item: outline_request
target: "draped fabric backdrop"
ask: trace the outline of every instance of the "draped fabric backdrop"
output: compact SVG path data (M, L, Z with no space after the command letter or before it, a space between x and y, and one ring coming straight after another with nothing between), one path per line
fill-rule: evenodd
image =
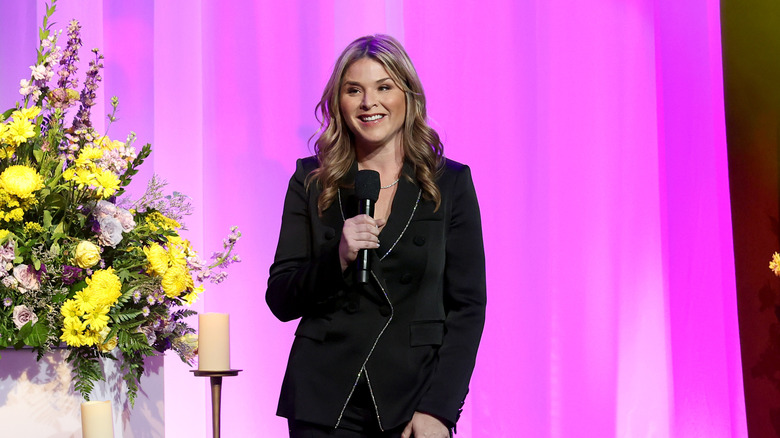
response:
M196 309L231 313L232 367L245 370L237 377L224 379L222 419L225 436L285 436L286 422L273 414L295 324L275 321L264 302L265 285L276 242L284 193L296 159L312 153L306 141L319 128L312 113L337 54L348 42L367 33L391 33L405 44L425 85L432 125L441 133L448 157L471 165L483 213L488 273L487 322L470 393L458 430L462 437L746 437L735 293L722 89L719 12L718 0L482 1L325 0L321 1L203 0L132 1L61 0L55 20L62 26L73 17L83 22L85 49L100 46L105 52L104 93L94 114L106 114L109 96L120 96L120 121L111 127L111 136L121 138L134 129L141 142L153 142L154 152L133 186L137 194L154 171L165 176L171 189L188 193L197 207L186 235L207 254L218 248L231 225L239 225L245 235L238 248L243 259L223 285L209 288ZM44 2L1 0L0 12L0 101L5 107L16 101L19 79L29 77ZM169 437L210 437L207 381L193 377L176 357L168 356L165 371L166 430Z

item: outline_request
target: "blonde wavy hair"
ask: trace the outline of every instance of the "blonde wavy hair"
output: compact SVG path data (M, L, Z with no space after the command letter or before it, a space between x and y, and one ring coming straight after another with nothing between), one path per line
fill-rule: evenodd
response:
M359 38L348 45L338 58L315 111L320 126L314 148L320 166L307 177L307 187L314 180L323 188L317 202L319 215L334 202L339 187L344 185L344 179L356 158L352 132L348 129L340 109L341 86L345 72L356 61L366 57L381 64L396 84L405 92L406 110L402 141L404 160L412 166L416 178L423 192L423 197L434 202L437 210L441 202L441 194L435 180L444 163L443 148L439 135L427 122L426 100L419 77L408 55L397 40L387 35L378 34Z

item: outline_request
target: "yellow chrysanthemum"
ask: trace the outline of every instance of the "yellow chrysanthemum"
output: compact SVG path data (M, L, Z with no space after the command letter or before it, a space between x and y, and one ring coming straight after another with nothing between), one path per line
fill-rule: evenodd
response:
M0 187L8 193L22 199L28 198L33 196L35 192L43 188L43 179L36 169L27 166L19 165L15 165L9 167L0 174Z
M85 346L93 346L97 344L101 341L100 332L99 330L95 330L87 328L84 332L79 338L80 342Z
M79 306L74 299L66 300L63 304L60 309L61 314L66 318L76 318L81 316L84 314L81 310Z
M144 247L143 250L146 256L148 264L147 271L148 272L158 276L164 275L168 268L168 254L162 246L156 243L155 243L150 246Z
M13 157L14 153L15 155L16 148L15 148L11 146L6 146L8 147L0 147L0 159L4 159ZM0 142L2 142L2 136L0 136Z
M204 292L204 288L201 284L201 286L196 287L190 292L183 296L182 299L188 306L191 306L198 298L200 294Z
M41 111L41 107L34 106L30 108L24 108L14 111L11 116L14 119L25 120L29 120L33 119L37 117Z
M89 291L94 300L96 306L112 306L121 295L121 282L118 277L114 272L113 268L110 267L106 269L97 271L91 277L86 279Z
M120 148L126 144L117 140L112 140L107 136L103 136L94 142L94 144L100 147L104 150L112 150Z
M66 317L63 322L62 334L60 339L68 345L74 347L78 347L82 345L82 340L81 338L85 325L78 317Z
M773 255L772 261L770 261L769 268L776 274L774 275L780 276L780 253L776 252Z
M103 152L100 148L90 147L84 147L80 152L74 164L78 167L82 167L87 166L93 162L93 161L98 160L103 157Z
M18 119L14 118L11 123L7 124L7 130L5 134L6 141L14 146L18 146L23 143L24 143L30 138L34 137L35 135L34 125L29 120L23 119Z
M169 244L168 254L169 260L171 265L186 267L187 262L186 257L185 248L181 245Z
M93 312L97 304L95 299L89 288L85 288L75 293L75 299L74 297L75 305L82 314L81 315Z
M192 288L193 284L193 280L185 268L180 266L171 266L162 277L162 287L164 292L168 298L175 298L177 297L186 290Z
M94 182L96 174L85 168L74 171L72 179L80 189L91 185ZM66 181L70 179L66 177Z
M107 306L97 306L92 313L84 315L83 320L91 329L99 331L108 326L109 318L107 314L108 310Z
M110 197L118 190L120 181L118 177L113 173L107 170L102 170L96 173L96 177L97 193L104 198Z

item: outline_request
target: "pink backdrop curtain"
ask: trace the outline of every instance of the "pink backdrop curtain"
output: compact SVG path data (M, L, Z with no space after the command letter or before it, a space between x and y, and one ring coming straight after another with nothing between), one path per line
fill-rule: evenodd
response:
M426 87L432 124L441 132L448 157L472 165L483 215L488 272L488 319L470 393L458 432L462 437L746 437L736 306L727 177L718 0L604 0L588 3L567 0L425 1L327 1L183 0L119 2L62 0L55 20L62 25L76 17L84 24L85 48L103 47L106 57L104 95L120 97L120 121L110 129L115 137L134 130L142 142L153 142L154 152L135 186L139 191L153 172L163 174L172 189L189 193L198 209L188 222L188 237L207 254L218 247L231 224L245 231L239 250L243 260L220 287L210 287L195 309L231 313L232 367L245 370L239 377L226 379L223 392L223 433L227 436L285 436L286 422L273 414L294 325L277 322L265 306L263 294L277 236L283 197L296 158L312 154L306 142L318 127L312 112L337 54L351 40L366 33L391 33L405 44ZM4 107L16 102L19 79L28 77L44 2L0 1L0 101ZM206 438L209 434L206 381L194 378L176 357L166 357L166 435Z

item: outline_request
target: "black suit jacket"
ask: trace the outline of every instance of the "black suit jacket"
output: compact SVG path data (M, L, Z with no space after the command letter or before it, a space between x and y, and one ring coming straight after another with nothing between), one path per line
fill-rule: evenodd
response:
M448 160L437 182L443 197L437 212L432 201L423 200L410 165L405 165L387 224L380 234L380 248L370 251L372 282L364 287L353 283L351 270L341 273L338 250L344 219L357 215L357 202L352 188L341 188L335 202L319 218L316 205L320 191L315 182L305 189L305 177L319 165L314 157L299 160L286 196L277 251L270 272L266 300L271 310L282 322L300 318L283 383L277 414L292 419L337 427L361 370L365 373L382 429L397 427L410 419L414 411L429 413L455 425L466 395L484 323L486 299L484 254L479 209L469 167ZM357 164L353 165L346 184L354 180Z

